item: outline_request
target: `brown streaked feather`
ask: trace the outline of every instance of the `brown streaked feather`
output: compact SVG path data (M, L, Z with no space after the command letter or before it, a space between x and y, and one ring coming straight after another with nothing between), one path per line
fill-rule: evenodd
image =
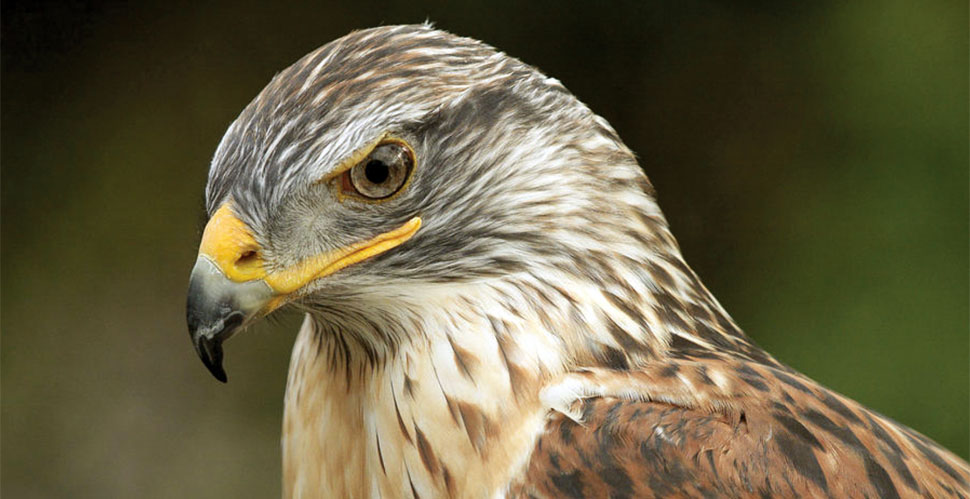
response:
M970 475L965 463L920 434L832 392L805 377L783 369L725 356L716 360L675 360L632 373L589 370L579 374L599 386L638 387L638 396L599 396L577 399L572 408L579 421L562 412L554 414L538 441L526 470L510 490L515 496L552 497L756 497L908 497L966 497Z

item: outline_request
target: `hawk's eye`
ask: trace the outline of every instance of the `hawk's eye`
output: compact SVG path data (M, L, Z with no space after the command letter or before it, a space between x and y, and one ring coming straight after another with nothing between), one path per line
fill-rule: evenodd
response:
M405 184L412 171L414 160L413 153L406 144L394 141L379 144L367 157L344 174L341 184L342 190L348 194L355 194L367 199L378 200L387 198L398 192Z

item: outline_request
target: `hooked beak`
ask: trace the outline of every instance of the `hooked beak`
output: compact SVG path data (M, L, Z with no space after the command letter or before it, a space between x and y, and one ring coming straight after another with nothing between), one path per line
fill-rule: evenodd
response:
M394 248L411 238L421 226L421 219L416 216L397 228L365 241L309 257L290 267L269 274L265 269L261 248L247 226L235 216L228 201L214 213L204 231L198 257L190 277L186 315L190 337L199 357L216 379L226 383L227 377L222 364L223 358L222 343L243 327L285 304L295 293L313 280L327 276L343 268Z
M187 300L187 321L191 339L199 357L215 378L224 383L228 380L222 364L223 357L222 342L230 338L244 324L255 316L270 302L274 294L268 284L261 279L245 282L232 282L206 255L199 255L191 274Z

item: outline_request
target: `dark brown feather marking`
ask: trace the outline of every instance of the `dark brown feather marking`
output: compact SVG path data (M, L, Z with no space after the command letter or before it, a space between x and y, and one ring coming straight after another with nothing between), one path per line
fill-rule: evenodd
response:
M403 383L405 393L408 397L413 399L414 396L413 391L413 381L407 374L404 377L404 385Z
M611 319L607 317L608 330L612 336L622 348L625 352L634 352L641 348L641 344L635 339L624 329Z
M922 489L914 478L911 472L899 454L891 453L884 448L881 449L884 456L890 463L905 485L917 493L923 493Z
M434 453L422 430L417 426L415 426L415 436L420 457L425 467L432 475L436 475L438 472L438 462Z
M549 477L560 493L564 497L568 497L576 499L584 499L583 484L579 470L568 473L561 473L553 474Z
M704 349L704 347L678 334L671 335L670 345L669 349L676 351L687 351Z
M772 401L771 406L777 411L783 414L790 415L792 414L791 410L784 404L778 402Z
M870 483L877 492L879 498L899 499L899 495L889 475L882 466L877 463L868 453L863 455L866 475Z
M902 450L895 441L883 428L883 427L868 414L864 414L865 417L873 434L895 454L901 454Z
M911 432L906 432L907 437L928 460L960 484L964 488L968 487L967 477L961 475L932 449L928 447L915 435Z
M502 361L507 373L512 393L517 398L521 396L519 391L528 377L528 371L517 365L509 361L507 349L515 347L510 342L509 336L505 332L509 330L505 324L490 316L489 320L492 324L493 329Z
M710 449L706 449L704 453L711 471L713 474L716 481L721 481L718 475L717 466L714 460L713 451Z
M468 403L459 401L457 404L465 430L470 442L480 454L484 451L485 444L488 436L492 432L491 427L491 423L485 414L480 411L475 405Z
M386 475L386 469L385 464L383 458L379 434L375 434L375 441L376 447L378 454L379 460L383 474Z
M823 446L807 428L799 422L793 418L784 414L776 413L774 416L776 420L784 426L789 432L798 437L810 445L818 449L823 449Z
M776 436L776 444L797 472L817 485L822 491L827 493L828 490L826 478L812 450L811 446L794 439L785 434L780 434Z
M830 393L827 392L822 395L821 400L825 405L845 418L851 423L860 424L863 423L854 412Z
M759 380L764 380L764 377L759 373L746 364L739 365L735 368L736 372L740 375L758 379Z
M883 455L890 463L905 485L909 488L918 493L922 492L921 488L914 478L911 472L901 457L903 453L901 449L896 442L876 420L867 413L865 417L873 434L882 444L879 449Z
M600 476L610 489L610 498L617 498L617 499L633 497L633 483L629 476L623 468L614 464L602 470Z
M559 437L565 445L572 445L573 443L572 428L577 425L571 422L563 422L563 424L559 425Z
M864 446L849 428L837 424L823 414L813 409L810 409L802 414L805 419L821 429L829 433L837 438L851 448L859 452L864 453L868 452Z
M397 401L396 397L392 397L394 402L395 411L399 425L401 431L408 443L413 443L412 439L406 426L401 415Z
M443 480L445 484L447 492L450 497L454 497L457 495L456 492L454 480L450 472L447 467L442 464L442 472Z
M656 282L663 284L665 288L675 288L676 284L671 275L661 266L652 262L646 268Z
M457 424L459 423L459 417L457 405L457 402L442 391L442 393L445 399L448 410L453 422Z
M420 499L420 495L418 493L411 477L409 471L408 472L408 480L412 494L415 499Z
M779 379L779 380L795 389L807 394L813 394L813 392L803 384L791 376L787 374L780 372L776 371L772 373Z
M697 373L702 382L706 385L713 386L714 384L713 380L711 379L707 373L707 366L701 365L696 368Z
M760 379L748 376L739 376L740 379L750 386L761 392L770 392L770 387L762 381Z
M628 370L630 366L625 354L619 350L608 346L603 349L601 356L601 361L605 367L617 370Z
M465 377L473 382L475 381L472 373L472 369L478 366L478 361L477 357L467 350L456 345L450 336L447 336L448 340L454 355L455 362L461 372Z

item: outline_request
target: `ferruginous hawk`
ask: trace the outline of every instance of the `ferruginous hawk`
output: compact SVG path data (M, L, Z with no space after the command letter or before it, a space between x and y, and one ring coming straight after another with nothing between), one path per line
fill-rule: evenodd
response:
M286 394L282 441L284 494L289 497L508 496L550 497L763 496L968 496L968 464L918 433L825 388L774 359L744 335L684 261L643 171L615 131L554 79L478 41L419 25L384 27L354 32L314 51L277 75L230 126L214 155L206 189L207 223L190 281L187 315L191 338L205 366L223 382L222 341L283 305L307 312L292 354Z

